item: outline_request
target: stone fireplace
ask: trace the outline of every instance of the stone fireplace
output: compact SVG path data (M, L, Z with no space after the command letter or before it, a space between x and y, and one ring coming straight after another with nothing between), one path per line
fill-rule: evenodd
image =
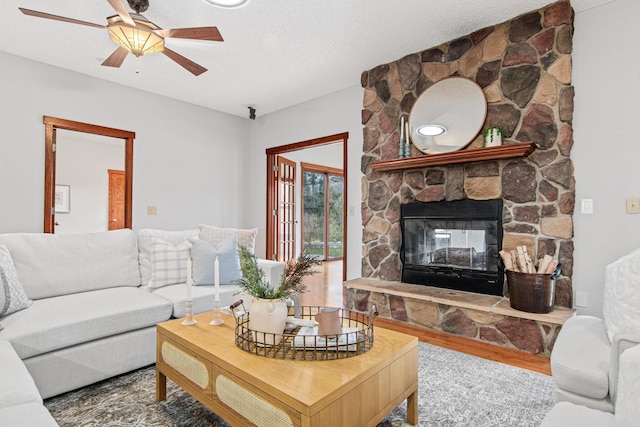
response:
M364 91L362 117L364 140L362 163L362 185L363 251L361 277L356 286L347 286L347 305L359 310L375 301L390 318L420 324L496 343L548 354L561 324L541 317L514 314L506 310L501 314L496 312L497 302L486 301L491 307L482 311L469 295L463 298L470 303L455 307L430 293L403 283L401 212L404 205L416 202L436 202L501 200L502 247L509 250L523 244L536 259L548 254L562 263L562 276L557 280L556 307L561 310L572 307L574 180L570 153L573 142L572 125L574 89L571 85L571 59L573 24L573 11L568 1L562 1L432 48L408 55L394 62L378 66L361 74ZM493 125L503 127L505 144L533 141L535 149L528 157L477 161L416 168L403 168L400 162L397 170L378 171L371 164L398 158L400 116L409 113L418 96L434 83L451 76L461 76L473 80L483 88L489 105L483 129ZM415 301L427 301L437 308L429 320L415 320L428 309ZM482 148L482 133L465 149ZM518 329L527 330L525 338L512 335ZM411 158L425 155L412 147ZM385 291L381 286L394 289L391 293ZM477 301L486 299L478 294ZM492 314L479 316L479 312Z

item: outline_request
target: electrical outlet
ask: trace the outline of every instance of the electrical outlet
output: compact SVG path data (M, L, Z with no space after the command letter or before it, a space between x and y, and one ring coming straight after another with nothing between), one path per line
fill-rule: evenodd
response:
M588 293L580 291L577 291L575 295L575 305L578 307L582 307L584 308L588 307Z
M638 198L627 198L626 201L626 213L629 214L640 214L640 199Z
M355 214L355 209L353 205L350 205L348 209L348 212L349 216L354 216Z
M155 206L148 206L147 211L148 215L157 215L157 207Z

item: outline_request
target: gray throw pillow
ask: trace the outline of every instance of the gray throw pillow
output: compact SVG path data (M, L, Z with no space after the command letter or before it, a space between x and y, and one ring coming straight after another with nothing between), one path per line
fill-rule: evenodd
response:
M219 267L219 276L221 285L231 284L242 277L239 258L237 251L238 244L236 235L230 235L224 239L221 243L215 246L206 241L198 239L189 239L192 244L191 250L193 275L193 285L214 285L214 265L216 257L218 257Z

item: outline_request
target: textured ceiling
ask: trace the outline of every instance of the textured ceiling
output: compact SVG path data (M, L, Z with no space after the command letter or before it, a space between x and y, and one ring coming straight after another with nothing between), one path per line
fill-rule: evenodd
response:
M162 28L179 28L217 25L225 41L221 43L170 39L165 43L169 47L210 70L197 78L162 54L152 54L137 59L129 54L121 68L104 67L99 64L116 49L106 30L23 15L17 8L21 7L104 25L107 17L116 14L106 0L1 0L0 5L0 50L44 63L243 117L248 117L248 106L254 106L259 116L359 84L361 73L378 65L396 60L410 53L420 51L553 3L548 0L254 0L241 9L221 9L199 0L152 0L144 16ZM576 13L614 0L574 0Z

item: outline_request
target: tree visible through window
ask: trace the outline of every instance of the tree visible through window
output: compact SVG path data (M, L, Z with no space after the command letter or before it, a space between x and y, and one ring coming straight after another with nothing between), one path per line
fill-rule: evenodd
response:
M311 171L303 169L303 204L304 208L303 217L303 241L304 249L308 254L316 256L320 259L339 258L343 256L343 205L344 183L343 176L326 171Z

